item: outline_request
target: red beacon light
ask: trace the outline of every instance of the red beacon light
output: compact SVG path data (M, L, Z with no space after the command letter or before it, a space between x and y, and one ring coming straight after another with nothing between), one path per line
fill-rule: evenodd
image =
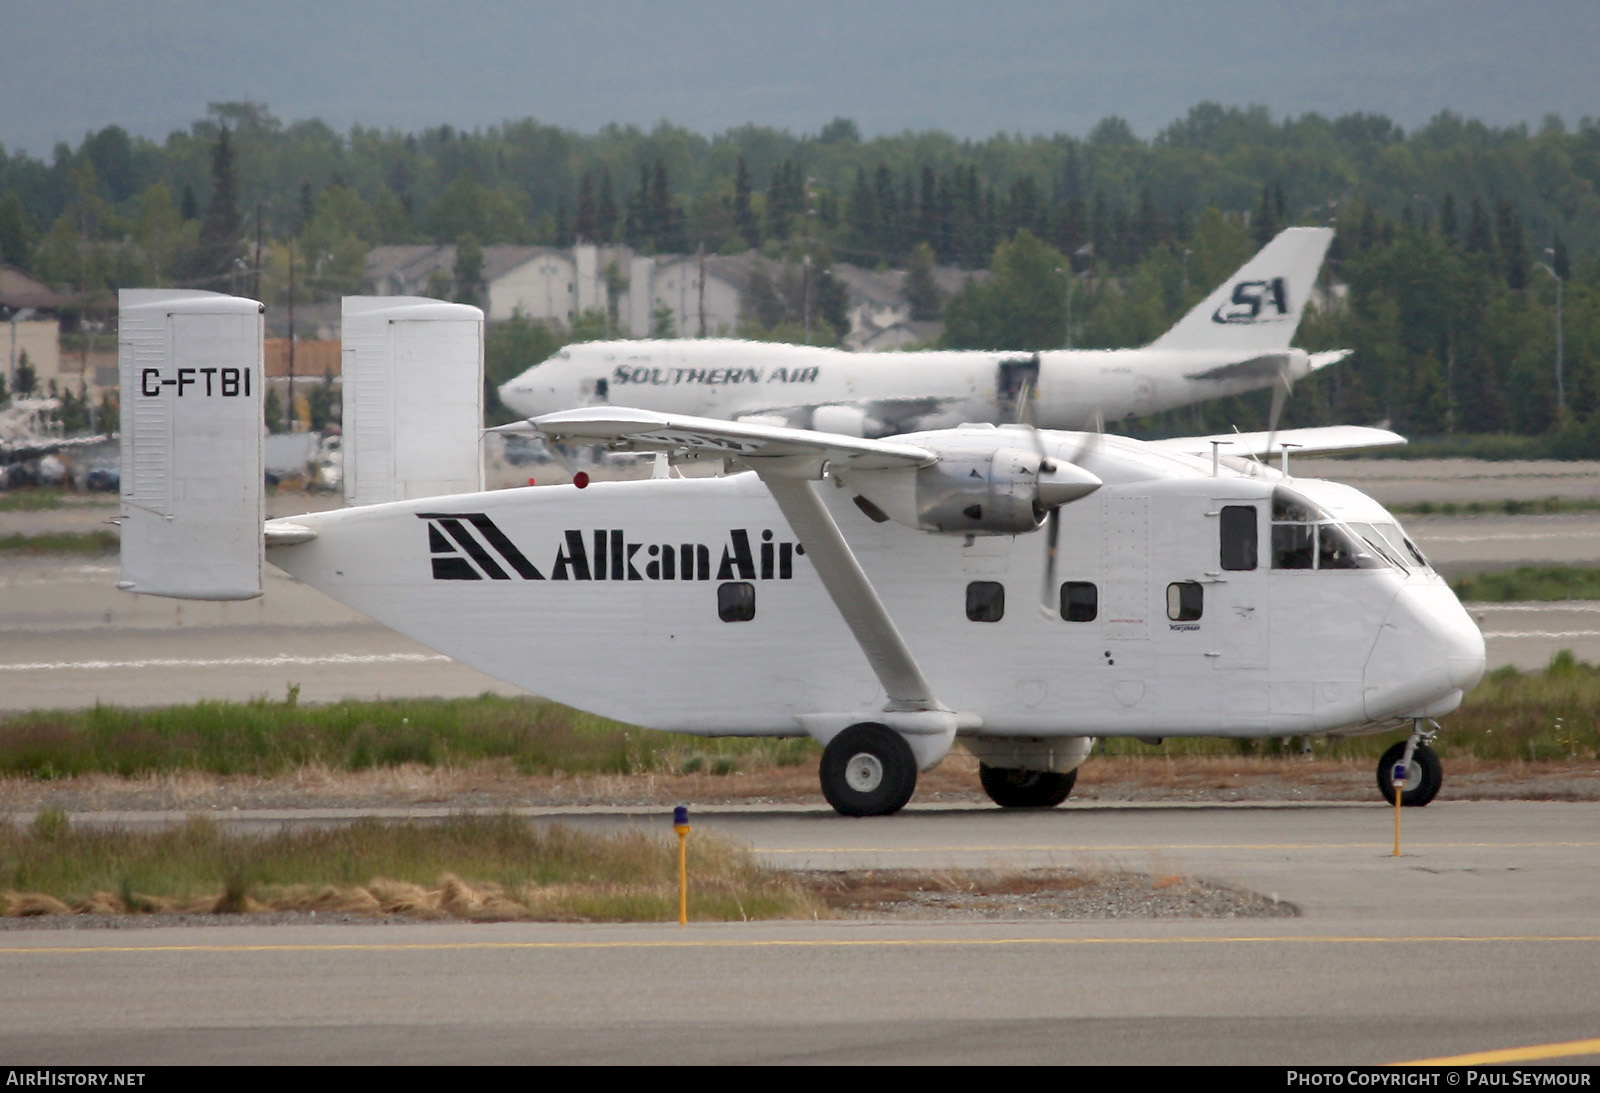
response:
M589 475L583 471L578 471L573 478L573 485L580 489L586 488L590 481Z

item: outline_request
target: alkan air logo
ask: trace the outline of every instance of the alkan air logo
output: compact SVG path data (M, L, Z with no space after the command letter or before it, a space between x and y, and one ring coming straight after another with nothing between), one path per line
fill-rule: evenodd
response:
M1256 281L1243 281L1236 283L1230 300L1219 307L1213 315L1213 322L1224 324L1249 324L1261 321L1274 321L1291 315L1285 278L1277 277L1270 280ZM1264 310L1274 314L1263 315Z
M621 529L567 529L544 570L537 565L484 513L432 513L417 513L427 524L433 579L444 580L711 581L791 580L796 557L805 554L802 544L776 539L770 529L754 534L748 529L731 529L717 548L705 543L650 543L631 541Z

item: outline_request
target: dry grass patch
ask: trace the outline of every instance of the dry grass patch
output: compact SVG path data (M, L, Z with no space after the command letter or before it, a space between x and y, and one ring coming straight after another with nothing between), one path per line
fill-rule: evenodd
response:
M297 829L263 837L227 834L203 817L157 832L73 829L62 812L47 809L29 829L0 827L0 914L24 916L71 913L247 913L264 910L313 911L475 920L662 921L677 918L677 840L633 830L597 834L505 816L455 816L442 821L385 823L370 820L324 829ZM746 848L702 832L689 842L690 915L699 920L813 917L822 904L787 875L759 864Z

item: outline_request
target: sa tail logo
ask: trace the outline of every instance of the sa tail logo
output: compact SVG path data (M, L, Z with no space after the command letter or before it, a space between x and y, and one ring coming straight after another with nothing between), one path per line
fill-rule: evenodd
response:
M1268 319L1287 316L1290 310L1285 278L1277 277L1267 281L1242 281L1235 285L1230 301L1219 307L1213 316L1213 322L1225 324L1248 324L1261 320L1263 308L1271 308L1277 312Z

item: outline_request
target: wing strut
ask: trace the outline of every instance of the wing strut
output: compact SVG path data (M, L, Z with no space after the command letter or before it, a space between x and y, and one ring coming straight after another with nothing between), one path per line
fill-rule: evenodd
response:
M889 711L943 710L897 628L832 517L809 481L762 468L760 460L750 460L797 536L834 603L883 686L889 700Z

